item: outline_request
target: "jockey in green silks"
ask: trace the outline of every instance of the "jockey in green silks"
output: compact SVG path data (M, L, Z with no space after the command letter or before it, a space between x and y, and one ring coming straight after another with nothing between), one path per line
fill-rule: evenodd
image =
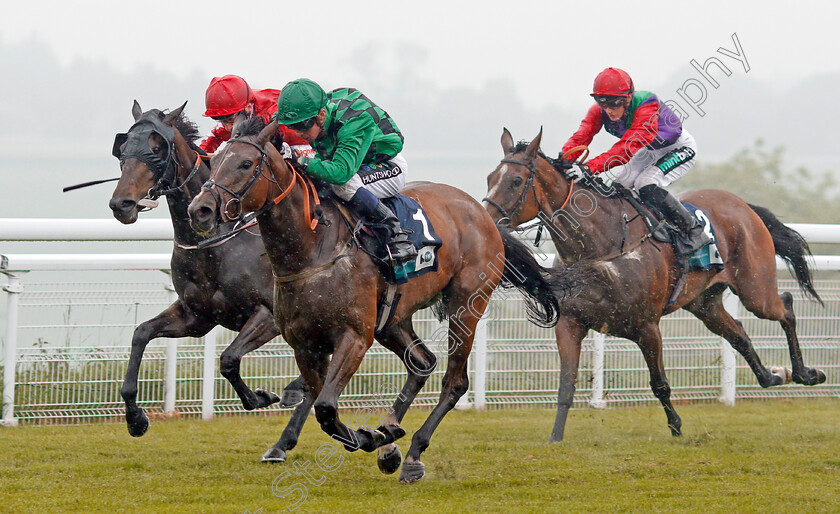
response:
M294 155L298 166L309 174L331 184L336 195L346 201L355 212L373 224L385 227L391 256L397 261L415 260L417 252L394 213L379 199L397 195L404 186L407 163L401 153L404 137L391 117L355 88L342 88L326 92L315 82L305 78L292 81L283 87L278 99L278 109L274 117L277 122L295 131L301 138L310 143L317 153L312 156Z

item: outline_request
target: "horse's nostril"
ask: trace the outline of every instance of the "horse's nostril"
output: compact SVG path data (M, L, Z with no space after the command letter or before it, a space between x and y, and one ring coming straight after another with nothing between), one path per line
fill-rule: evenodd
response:
M113 211L118 212L124 212L132 210L136 206L136 202L130 199L122 198L112 198L109 202L109 206Z

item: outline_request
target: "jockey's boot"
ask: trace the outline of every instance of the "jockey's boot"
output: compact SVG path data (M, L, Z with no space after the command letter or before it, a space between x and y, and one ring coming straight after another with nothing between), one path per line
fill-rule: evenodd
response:
M383 226L387 233L388 240L387 244L390 250L391 255L396 262L403 262L415 259L417 256L417 251L412 242L409 238L406 231L402 229L399 221L395 214L380 200L372 213L367 216L368 221Z
M683 254L690 255L711 242L703 227L687 210L683 204L663 188L651 184L640 188L639 195L646 203L659 209L671 223L679 229L683 236Z
M399 220L391 210L372 193L361 186L354 194L348 203L357 213L369 222L378 226L386 233L387 244L393 259L399 263L417 258L417 252L413 244L408 237L406 231L401 228Z

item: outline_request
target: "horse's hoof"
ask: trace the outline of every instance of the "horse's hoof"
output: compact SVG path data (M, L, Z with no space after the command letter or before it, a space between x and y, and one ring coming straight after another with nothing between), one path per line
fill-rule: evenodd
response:
M379 448L379 453L377 459L377 464L380 471L384 474L392 474L399 468L402 461L402 455L397 445L391 444Z
M425 467L423 463L419 461L405 461L403 464L401 474L399 478L399 482L406 484L412 484L422 479L425 475Z
M287 457L285 451L277 448L271 447L262 457L260 462L269 463L282 463L286 461Z
M146 433L149 427L149 420L142 408L138 408L137 412L131 413L127 412L126 415L127 426L129 434L133 437L141 437Z
M280 401L280 397L276 394L272 392L259 389L254 390L257 400L253 408L262 408L267 407L271 405Z
M373 430L363 427L358 429L359 449L360 449L366 452L371 452L382 446L386 439L386 435L378 430Z
M681 428L673 425L669 425L669 428L673 437L682 437Z
M781 381L781 385L787 384L791 383L792 379L792 374L791 370L784 367L778 366L774 366L770 368L770 372L776 376L780 377Z
M284 389L282 399L280 403L280 407L287 408L295 407L300 404L304 401L305 395L303 391L295 389Z
M805 375L794 375L792 380L797 383L810 386L820 384L826 381L826 377L823 371L815 368L805 368Z

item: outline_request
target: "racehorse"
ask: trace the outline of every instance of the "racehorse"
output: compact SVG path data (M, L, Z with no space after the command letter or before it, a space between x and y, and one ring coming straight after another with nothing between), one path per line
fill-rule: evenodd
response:
M218 324L239 333L220 357L220 371L230 382L247 410L265 407L281 400L276 393L260 390L252 391L240 377L240 359L280 334L273 317L273 282L270 266L257 228L249 229L220 244L202 249L195 247L201 238L190 228L187 207L209 176L209 168L191 141L197 138L199 129L182 115L185 104L167 114L154 109L144 113L136 100L131 111L136 122L126 134L117 134L113 153L121 160L121 177L109 203L115 218L126 224L135 223L141 206L150 206L160 196L166 197L174 230L174 247L171 262L171 277L178 299L157 316L139 325L134 332L130 357L121 391L126 405L126 417L129 433L136 437L142 436L149 427L148 417L136 403L138 374L143 353L150 340L159 337L202 337ZM300 376L284 392L283 405L300 402L280 440L263 457L264 461L285 461L287 450L294 447L310 408L303 399L306 389Z
M288 165L273 145L266 143L277 127L276 121L263 128L257 119L211 159L211 178L188 208L195 229L212 234L219 220L228 221L227 205L239 205L242 211L256 212L275 277L275 316L287 342L292 346L300 369L314 400L315 415L323 430L351 451L389 447L406 432L398 425L419 389L406 384L390 412L376 429L347 427L338 417L338 399L373 342L377 313L377 301L387 287L382 273L367 254L358 250L353 230L334 201L323 202L320 218L311 216L310 204L317 194L307 178ZM377 337L382 344L414 350L421 341L411 328L413 312L441 301L441 312L448 316L448 361L439 401L422 427L414 435L399 478L402 483L414 483L426 474L419 456L428 446L434 430L468 388L467 359L472 346L475 329L496 286L503 281L513 284L530 299L534 320L550 326L556 319L558 300L556 294L575 283L574 269L553 272L540 266L525 245L495 224L485 209L466 193L446 185L425 182L409 184L402 192L420 203L443 243L437 254L438 268L398 286L399 301L392 320ZM405 355L417 372L428 375L435 361L423 355Z
M778 386L790 378L790 370L769 370L762 364L742 326L723 307L722 296L727 287L739 297L745 308L760 318L779 321L787 338L792 365L792 381L807 385L821 384L827 378L821 370L805 367L797 338L792 294L778 294L775 253L788 263L804 293L823 304L813 286L807 260L811 250L800 234L782 224L768 209L750 205L731 193L719 190L702 190L685 192L680 198L701 208L714 227L717 246L725 266L721 271L696 271L689 273L675 301L671 297L681 276L672 246L652 241L645 224L625 198L601 195L591 186L578 187L561 171L572 164L560 159L557 170L539 150L542 132L529 144L514 144L510 131L504 130L501 140L505 158L488 177L488 194L483 203L495 220L517 226L539 216L549 229L559 257L555 265L583 262L601 271L597 280L589 281L579 294L561 303L561 314L555 330L561 365L557 415L550 441L562 441L568 411L572 404L578 371L582 340L589 329L632 340L640 347L650 372L650 386L664 408L672 435L681 436L681 420L670 401L670 389L664 368L659 320L664 315L683 307L702 321L709 330L725 338L746 360L762 387Z

